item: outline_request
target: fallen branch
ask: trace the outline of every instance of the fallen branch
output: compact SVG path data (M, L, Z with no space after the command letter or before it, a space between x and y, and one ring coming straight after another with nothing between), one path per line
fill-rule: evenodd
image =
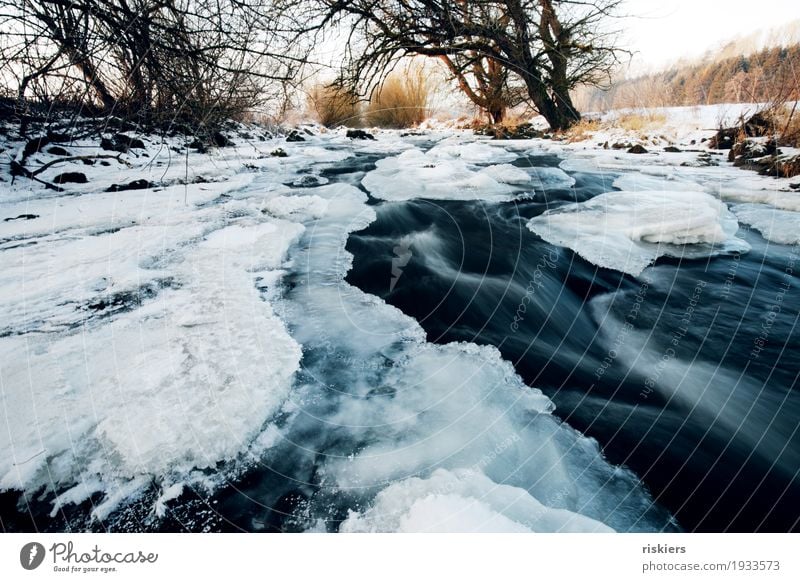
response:
M55 159L43 165L31 173L35 176L55 165L63 162L80 161L99 159L114 159L130 167L129 163L121 158L121 155L94 155L90 156L77 156Z
M47 188L59 192L64 192L63 189L51 183L42 180L36 177L35 174L26 168L21 164L15 160L12 160L10 164L11 173L12 177L21 176L25 177L42 184Z

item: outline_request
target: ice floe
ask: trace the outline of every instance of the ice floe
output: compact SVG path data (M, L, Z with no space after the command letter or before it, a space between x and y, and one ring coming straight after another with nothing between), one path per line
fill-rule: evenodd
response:
M528 228L552 244L568 247L588 261L598 266L624 272L636 276L661 256L697 258L728 251L749 251L749 244L735 236L738 230L738 223L725 204L705 193L681 191L648 191L638 192L622 191L602 194L586 202L563 206L533 218L528 223Z

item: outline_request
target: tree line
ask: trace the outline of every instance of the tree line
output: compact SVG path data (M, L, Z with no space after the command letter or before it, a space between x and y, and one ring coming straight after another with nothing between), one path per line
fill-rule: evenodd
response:
M623 52L617 45L613 19L622 0L33 0L0 0L0 78L7 97L16 101L18 114L32 103L47 104L70 102L91 114L112 114L149 124L171 122L177 119L193 124L210 124L238 116L268 99L275 99L302 81L314 59L314 46L333 30L345 33L335 85L361 97L373 93L403 58L413 56L441 60L466 96L498 123L509 108L524 101L532 105L554 129L566 129L581 119L570 93L576 86L606 83Z
M781 103L800 100L800 44L784 47L772 47L747 55L718 59L616 82L608 89L584 89L577 98L586 110L597 111L621 108L700 105L724 103Z

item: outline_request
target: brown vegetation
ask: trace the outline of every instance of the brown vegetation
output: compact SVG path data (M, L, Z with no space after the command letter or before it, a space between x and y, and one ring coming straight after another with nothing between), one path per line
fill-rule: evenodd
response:
M653 107L726 103L787 101L800 99L800 84L798 80L800 69L800 45L796 44L786 47L769 48L747 56L723 58L617 82L608 90L582 88L576 96L576 100L584 110L595 111L626 108Z
M326 127L335 127L343 125L352 127L358 125L360 120L357 98L353 93L335 85L317 85L308 93L308 106L316 115L319 122Z
M367 108L366 116L369 124L381 127L394 128L405 128L417 125L426 119L428 112L429 88L424 72L421 68L410 68L404 74L396 73L390 74L381 86L377 88Z

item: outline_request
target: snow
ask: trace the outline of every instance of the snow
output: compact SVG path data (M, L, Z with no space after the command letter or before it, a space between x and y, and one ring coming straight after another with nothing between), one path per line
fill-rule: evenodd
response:
M735 237L738 227L737 221L724 204L707 194L701 192L673 191L622 192L604 193L586 202L566 205L529 220L528 228L550 243L568 247L593 264L637 276L660 256L696 258L721 252L750 250L746 242Z

